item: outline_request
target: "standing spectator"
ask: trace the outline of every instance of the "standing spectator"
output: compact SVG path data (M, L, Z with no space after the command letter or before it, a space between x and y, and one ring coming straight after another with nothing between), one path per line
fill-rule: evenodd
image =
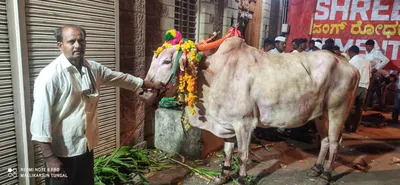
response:
M325 39L325 44L328 44L335 45L334 39L330 38L326 40Z
M392 114L392 123L397 124L398 124L398 117L400 110L400 84L399 75L396 70L391 73L392 78L393 76L393 81L397 82L396 83L396 95L394 99L394 108Z
M294 49L290 52L297 52L298 44L298 38L296 38L292 40L292 49Z
M375 44L374 40L367 40L365 44L366 50L366 52L365 59L369 60L371 64L372 76L375 77L372 81L374 83L372 83L368 92L368 102L367 107L373 107L373 97L375 92L377 93L378 99L378 104L382 105L381 99L382 97L381 90L381 86L378 79L376 79L380 77L376 77L375 72L376 72L386 66L389 61L389 59L377 48L375 48Z
M310 52L314 50L312 49L317 46L315 46L315 41L314 40L310 40L309 42L309 46L306 50L306 52Z
M307 46L307 39L305 38L299 38L298 40L297 38L296 45L298 46L297 49L298 52L302 52L306 50Z
M319 39L318 38L315 42L315 45L319 50L322 49L322 41Z
M378 109L382 109L385 108L384 96L385 96L386 88L386 84L387 86L390 82L390 75L388 71L381 69L380 69L372 73L371 84L368 94L368 99L367 106L369 107L373 107L374 99L374 93L376 93L377 99L377 104L379 105Z
M341 57L347 61L350 61L350 57L346 54L340 51L340 47L336 45L333 47L333 50L336 55Z
M271 50L275 48L275 43L272 39L268 38L264 39L263 51L265 52L269 52Z
M283 53L285 51L286 47L286 37L282 36L279 36L275 38L275 48L269 51L269 53Z
M374 40L369 40L365 42L366 52L365 59L369 60L371 62L371 66L374 73L377 70L384 68L389 62L389 59L377 48L373 48L375 47L375 43Z
M356 132L359 124L361 121L362 113L362 109L367 93L370 81L370 65L369 61L364 59L364 58L359 55L359 48L354 45L349 48L348 52L351 59L349 63L356 67L360 73L360 79L358 87L356 91L355 104L355 112L353 116L352 114L353 120L351 121L346 121L345 127L346 131L352 132Z

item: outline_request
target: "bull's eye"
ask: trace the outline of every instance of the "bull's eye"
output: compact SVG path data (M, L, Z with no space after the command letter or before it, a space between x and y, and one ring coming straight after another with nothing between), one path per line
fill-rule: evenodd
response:
M164 60L163 64L170 64L172 60L171 59L168 59Z

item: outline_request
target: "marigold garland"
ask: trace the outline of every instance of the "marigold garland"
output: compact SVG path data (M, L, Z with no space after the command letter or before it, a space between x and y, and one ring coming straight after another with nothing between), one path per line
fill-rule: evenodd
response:
M188 60L184 70L179 73L179 83L178 88L180 93L185 95L185 102L190 109L190 114L194 115L197 112L193 109L196 104L196 99L197 97L196 92L198 65L202 57L198 54L197 49L194 42L186 39L182 39L177 45L174 45L177 51L182 51ZM163 50L164 50L173 46L167 42L166 42L154 52L154 56L157 58Z

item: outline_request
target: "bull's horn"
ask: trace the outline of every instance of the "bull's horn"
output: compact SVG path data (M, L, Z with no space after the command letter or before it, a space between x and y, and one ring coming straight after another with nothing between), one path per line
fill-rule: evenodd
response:
M231 35L229 32L228 34L223 37L220 39L216 41L209 43L201 42L196 44L196 47L198 51L202 51L209 50L216 48L220 45L221 45L223 41L232 36Z

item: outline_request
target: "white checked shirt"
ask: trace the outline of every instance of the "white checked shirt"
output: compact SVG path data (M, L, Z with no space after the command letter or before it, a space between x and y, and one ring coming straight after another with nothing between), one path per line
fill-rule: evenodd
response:
M270 53L282 53L280 52L275 48L267 52Z
M112 71L99 63L92 61L87 61L82 68L82 76L79 72L66 58L63 54L62 54L42 70L35 81L34 90L34 103L31 124L31 128L32 140L40 142L47 142L51 143L52 149L56 156L61 157L72 157L86 153L88 147L90 151L99 143L99 135L98 114L97 110L100 94L100 85L116 86L131 90L136 90L143 85L143 80L128 74ZM87 93L87 87L92 87L91 93Z

